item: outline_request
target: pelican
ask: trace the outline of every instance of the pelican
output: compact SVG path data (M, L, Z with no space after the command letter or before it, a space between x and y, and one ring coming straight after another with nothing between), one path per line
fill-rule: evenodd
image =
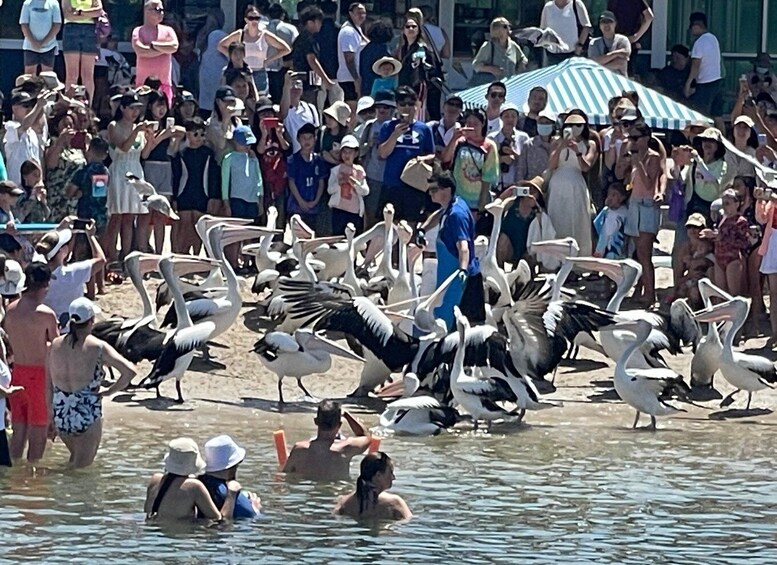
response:
M737 389L724 399L721 403L721 407L729 405L740 390L748 391L748 397L746 409L749 411L753 392L771 388L773 383L777 382L777 370L774 363L764 357L740 353L733 350L734 337L741 328L747 317L750 305L750 299L739 297L734 297L727 301L700 312L696 314L696 319L701 322L713 323L719 321L728 321L732 323L726 332L721 355L719 368L722 376Z
M393 224L394 214L394 206L390 203L385 206L383 214L384 218L383 224L384 228L384 234L382 256L373 276L369 281L368 290L375 292L390 289L394 283L398 275L397 271L393 269L392 262L392 257L394 241L394 228Z
M505 211L516 198L515 196L509 196L503 200L498 198L486 206L486 211L495 216L486 252L481 261L481 271L486 291L491 290L497 294L496 305L501 306L509 305L511 301L510 285L503 269L498 266L496 258L496 252L497 244Z
M181 388L181 380L192 362L195 350L203 347L216 329L215 324L211 321L204 321L193 323L186 306L183 295L178 284L178 279L174 270L177 263L185 266L193 261L167 256L160 260L159 267L163 277L167 283L173 296L174 307L177 313L177 325L175 330L168 334L164 346L149 375L141 381L140 386L147 388L155 387L159 398L159 385L165 380L176 378L177 403L184 403ZM196 259L195 263L200 263L202 259Z
M303 385L301 379L306 376L328 372L332 363L331 355L335 354L351 360L362 361L365 360L332 341L309 330L296 330L293 336L283 332L270 332L255 343L253 351L258 354L262 364L278 376L278 384L279 406L284 404L282 385L284 377L291 377L296 378L298 386L306 396L312 396Z
M437 435L445 429L454 426L458 419L458 412L453 408L441 403L434 397L430 395L417 395L420 385L418 377L412 373L406 373L402 379L403 393L401 398L388 404L380 417L380 425L383 429L391 431L398 435L411 435L422 436Z
M615 325L622 330L627 330L622 339L628 343L616 364L614 382L616 391L624 402L636 409L636 415L632 428L637 426L641 413L650 415L651 423L648 429L656 430L656 416L668 415L684 411L665 402L664 398L673 393L683 399L687 399L690 389L680 376L668 368L655 368L647 369L633 368L629 363L630 358L648 338L653 330L652 324L645 319Z
M450 388L453 398L465 411L471 415L474 423L474 429L477 430L479 421L485 420L489 431L494 420L510 418L511 414L496 404L491 397L496 389L493 381L480 379L465 374L464 368L466 333L469 328L468 320L461 313L457 305L454 310L458 333L458 345L451 370L450 377Z
M717 323L709 323L706 335L702 337L691 362L691 385L692 389L700 388L713 390L713 378L719 367L723 346L720 336L720 329ZM730 300L734 297L716 286L707 278L698 280L698 288L706 309L713 308L711 297L716 296L726 301Z
M158 212L175 221L180 219L176 212L172 208L166 196L158 194L153 185L130 172L126 172L126 180L134 187L140 196L143 203L147 209Z

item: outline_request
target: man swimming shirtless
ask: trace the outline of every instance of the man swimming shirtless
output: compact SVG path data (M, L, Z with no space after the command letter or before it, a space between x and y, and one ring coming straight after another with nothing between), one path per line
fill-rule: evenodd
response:
M326 481L348 479L351 459L355 456L364 453L370 447L371 435L367 428L346 411L341 410L339 403L331 400L323 400L319 405L314 421L319 429L317 435L313 440L297 442L291 452L283 472L306 479ZM339 433L343 418L357 437L349 438L342 438Z
M51 277L51 271L45 263L30 263L25 270L25 289L20 299L14 302L8 307L3 326L8 335L13 355L12 385L25 388L13 397L11 407L13 434L10 444L11 459L20 459L28 442L27 459L32 463L42 459L46 446L47 434L52 417L50 382L47 378L45 364L48 344L59 335L57 320L53 310L43 304Z

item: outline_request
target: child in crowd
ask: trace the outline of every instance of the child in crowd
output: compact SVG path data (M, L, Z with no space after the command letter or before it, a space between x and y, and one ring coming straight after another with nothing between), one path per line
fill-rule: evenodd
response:
M615 181L611 183L607 190L603 209L598 214L594 220L594 226L597 233L598 240L593 256L611 259L623 259L627 257L627 241L625 233L625 225L628 215L627 194L623 183Z
M402 68L402 63L398 60L392 57L387 56L379 59L374 63L372 68L373 72L379 76L373 83L371 95L374 98L377 92L382 90L395 91L398 85L398 75Z
M714 281L717 286L735 296L741 294L744 270L743 265L743 255L750 245L749 228L749 221L739 213L740 200L739 195L732 189L726 189L722 195L722 215L716 230L708 229L703 230L700 237L714 241L715 271Z
M199 107L196 99L191 92L184 90L177 97L175 103L175 123L179 126L185 127L188 122L198 116Z
M696 310L704 307L698 288L699 279L706 277L714 264L713 245L708 239L701 238L701 232L707 228L706 220L702 214L694 213L689 216L685 224L688 236L688 241L679 252L678 259L678 269L681 275L675 282L674 292L667 299L668 304L679 298L687 298L691 307Z
M0 226L8 231L13 231L15 224L19 222L13 211L16 206L19 199L25 192L12 181L3 179L0 183Z
M22 165L20 170L22 179L22 187L24 194L19 197L14 207L14 214L17 220L21 223L44 223L50 220L51 215L51 211L47 203L47 193L42 181L42 172L40 167L36 161L27 160Z
M358 99L356 110L357 123L353 128L352 132L355 137L360 140L365 126L369 121L374 119L376 116L375 102L373 98L369 96L365 96Z
M79 219L95 221L96 236L105 252L105 247L102 239L108 222L107 201L107 188L109 184L109 172L104 163L108 155L109 149L108 143L100 137L93 137L90 142L85 155L87 163L77 170L67 185L66 190L68 197L78 199L76 213ZM87 295L93 297L96 284L98 294L104 294L104 272L100 271L87 282ZM78 247L74 254L76 260L83 260L91 258L88 243L79 238Z
M262 214L263 184L259 161L252 148L257 140L250 127L245 125L240 125L233 130L233 140L235 149L225 155L221 165L221 189L224 208L229 216L246 219L257 220ZM237 269L238 263L239 243L226 247L228 261Z
M185 146L176 156L173 161L173 199L171 203L178 213L180 220L172 225L172 249L174 253L189 254L199 255L202 242L195 229L196 222L207 210L209 198L217 199L221 197L220 174L213 150L205 145L206 127L205 122L198 116L186 123L186 137Z
M341 163L331 170L328 183L329 205L332 210L331 222L332 226L332 235L344 235L347 224L352 223L355 227L358 234L363 230L364 204L364 197L369 193L369 189L364 168L355 163L360 145L356 137L352 135L347 135L342 139L339 152Z
M340 163L339 151L340 143L348 130L347 125L351 116L351 111L349 106L344 102L337 101L323 111L325 125L320 129L317 141L316 151L321 154L324 161L330 165L330 168Z
M255 116L260 134L257 146L265 191L264 206L265 211L271 206L275 207L278 213L276 228L283 229L285 225L285 208L284 204L287 193L287 161L286 156L291 146L286 136L284 124L279 120L271 99L267 97L261 97L257 100Z
M290 193L286 207L287 217L298 213L304 222L314 227L318 219L319 205L325 186L325 181L328 175L328 169L321 156L314 152L316 142L317 128L311 124L305 124L297 131L297 139L301 149L290 157L287 164L289 188Z

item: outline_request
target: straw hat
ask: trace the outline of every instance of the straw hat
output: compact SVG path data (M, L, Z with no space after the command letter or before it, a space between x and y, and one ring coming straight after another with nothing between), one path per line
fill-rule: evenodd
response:
M345 102L339 101L335 101L332 105L324 110L323 113L333 118L336 122L342 126L346 126L351 116L351 109Z
M584 117L578 114L568 114L564 120L564 125L585 125L586 121Z
M520 186L528 187L536 189L541 195L543 192L543 188L545 180L540 174L531 179L524 180L517 183L519 187Z
M165 470L167 473L185 476L202 474L206 468L206 464L200 455L198 446L194 440L187 438L177 438L169 442L168 447L168 453L164 459Z
M205 472L216 472L229 469L240 463L244 460L246 453L245 449L237 445L229 435L219 435L209 440L204 447L204 452L206 463Z
M387 56L379 59L373 64L372 69L375 74L379 75L379 69L383 64L388 63L392 65L392 73L388 76L393 76L398 74L402 68L402 63L398 60L392 57Z

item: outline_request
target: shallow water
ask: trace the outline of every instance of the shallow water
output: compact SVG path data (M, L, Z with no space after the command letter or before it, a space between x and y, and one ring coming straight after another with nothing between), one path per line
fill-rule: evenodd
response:
M309 433L310 414L278 414L235 409L146 416L144 408L129 417L110 416L98 461L91 470L65 471L66 449L58 442L36 474L22 467L0 472L0 562L185 563L391 563L468 562L517 563L525 561L552 563L775 563L777 559L777 501L773 479L777 427L756 424L692 425L685 431L634 432L608 421L596 426L529 426L495 429L492 435L463 432L427 439L385 438L381 447L395 459L397 479L393 490L405 497L417 517L409 523L373 528L331 515L334 497L349 490L349 483L322 485L287 482L278 474L271 433L282 422L290 443ZM244 487L260 493L266 513L262 520L221 526L181 525L174 528L145 523L141 514L148 475L160 469L167 440L185 434L201 442L225 430L249 450L238 477Z

